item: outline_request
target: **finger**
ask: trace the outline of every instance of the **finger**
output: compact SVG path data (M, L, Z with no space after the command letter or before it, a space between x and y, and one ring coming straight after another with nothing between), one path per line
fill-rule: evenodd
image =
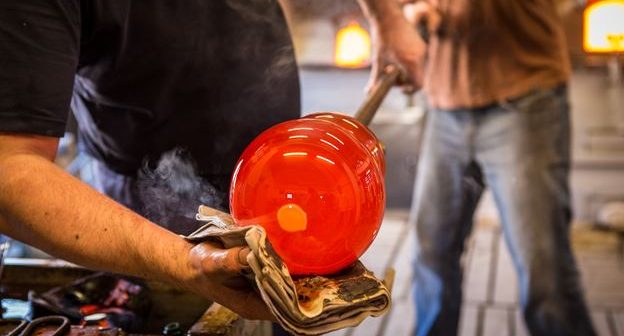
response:
M418 90L422 87L423 79L423 70L424 70L421 65L417 64L412 64L409 71L410 75L410 82L408 83L404 86L404 90L409 90L406 92L412 92L412 93ZM407 87L407 86L411 86L412 87Z
M411 81L411 77L408 71L403 64L402 64L398 62L394 62L396 63L392 65L392 68L391 67L387 67L387 69L391 69L394 67L398 68L399 70L399 74L396 81L398 85L405 85L410 83Z
M428 3L424 2L420 2L413 4L408 4L403 7L403 13L405 18L413 25L417 24L426 17L427 17L431 7Z
M235 276L239 274L245 269L249 267L246 258L250 251L248 247L238 247L227 249L222 249L207 243L201 243L192 248L190 252L191 263L196 269L200 269L202 273L210 277L220 277Z
M403 15L410 23L410 24L414 25L417 21L415 9L415 5L411 3L407 4L406 4L402 6Z
M430 33L432 34L437 32L439 27L440 27L442 21L442 17L439 11L436 7L430 5L429 10L429 11L427 15L428 19L427 24L428 22L428 28Z
M252 252L251 251L249 247L244 247L240 249L239 248L237 259L238 257L238 262L245 267L248 267L249 265L247 259L248 255Z
M402 85L401 89L404 94L412 94L416 92L417 91L415 85L412 84Z
M411 67L406 67L405 65L398 62L393 63L386 66L386 72L391 72L394 68L398 68L399 74L396 80L396 85L401 87L402 91L407 93L415 91L414 85L415 87L414 81L410 72Z
M411 79L405 68L397 62L393 62L395 63L390 63L385 66L383 76L391 76L393 72L398 71L398 75L394 79L393 85L401 86L404 90L411 85Z
M401 72L397 80L397 84L401 89L404 93L408 94L416 92L421 86L421 77L419 71L420 71L418 66L410 62L410 64L401 64L399 68Z
M370 74L369 79L365 88L365 91L368 96L372 91L373 91L377 84L379 80L379 74L380 68L379 61L374 61L371 67L371 71Z

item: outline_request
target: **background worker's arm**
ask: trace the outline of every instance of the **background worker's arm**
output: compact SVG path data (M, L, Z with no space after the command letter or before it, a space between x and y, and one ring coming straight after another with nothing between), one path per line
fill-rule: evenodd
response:
M368 88L371 89L377 81L379 73L383 70L385 65L389 63L395 63L402 66L407 76L401 84L410 86L409 90L417 90L422 86L424 70L424 64L426 49L426 45L411 22L404 16L400 2L395 0L358 0L358 1L370 23L373 40L373 64Z
M271 318L264 304L252 291L228 288L228 282L244 267L239 259L244 257L245 251L238 249L223 250L204 244L194 247L175 234L154 224L104 196L56 166L53 162L59 140L53 137L0 133L0 232L41 249L53 255L90 268L127 274L165 281L183 288L192 290L208 298L219 302L248 318Z

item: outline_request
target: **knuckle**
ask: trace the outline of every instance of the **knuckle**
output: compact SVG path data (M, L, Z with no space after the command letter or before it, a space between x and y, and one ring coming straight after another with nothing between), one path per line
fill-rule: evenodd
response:
M224 251L224 255L222 260L223 262L222 267L223 265L223 271L230 274L234 273L238 273L240 268L239 263L239 254L240 248L235 248L237 249L232 249Z
M233 249L225 250L217 248L205 243L203 243L194 247L191 251L191 262L194 268L199 269L205 275L211 277L224 274L234 273L238 272L238 255L239 249Z

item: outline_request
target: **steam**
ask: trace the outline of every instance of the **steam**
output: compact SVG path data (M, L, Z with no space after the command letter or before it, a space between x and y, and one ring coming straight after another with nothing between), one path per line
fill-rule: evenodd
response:
M181 149L175 149L162 155L156 166L145 164L138 175L137 187L143 204L142 214L149 219L174 231L180 232L179 227L186 231L196 226L195 216L198 206L202 204L221 209L226 208L227 191L219 191L207 180L199 176L194 162L190 156ZM232 59L245 60L239 65L251 67L256 58L268 63L265 69L255 69L263 72L249 88L245 94L260 92L270 92L276 102L280 100L279 94L286 94L274 89L281 83L291 83L287 79L296 76L297 67L294 57L294 51L289 39L286 21L276 0L226 0L225 4L242 19L240 29L232 32L228 37L237 45L225 48L233 53ZM283 45L274 45L283 41Z
M274 56L269 67L265 71L266 79L264 84L266 88L271 88L275 80L284 78L286 76L291 76L294 68L296 68L296 64L294 56L294 49L292 45L287 45L289 46L284 46L279 49Z
M226 4L232 9L236 11L240 16L250 21L273 23L279 22L277 12L273 10L277 2L274 0L226 0Z
M155 168L150 168L147 162L139 172L137 185L143 204L143 216L173 231L181 233L187 233L199 225L195 220L195 215L200 204L216 207L222 204L226 196L224 192L220 192L216 189L205 179L199 176L192 158L183 150L178 148L163 154L157 164Z

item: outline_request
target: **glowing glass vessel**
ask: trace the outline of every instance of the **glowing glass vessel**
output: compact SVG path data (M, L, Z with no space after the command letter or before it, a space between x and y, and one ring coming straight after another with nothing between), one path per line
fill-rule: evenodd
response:
M376 160L381 170L382 174L385 174L385 162L383 146L376 136L365 126L361 124L358 120L350 116L341 113L323 112L308 115L304 118L311 118L332 121L350 133L362 144L366 147Z
M334 113L324 113L278 124L259 135L246 149L239 160L234 173L230 193L230 212L238 225L260 225L265 228L271 244L286 264L292 274L327 274L336 272L351 264L364 253L375 237L381 223L385 201L385 192L383 178L383 152L378 142L369 130L353 118Z

